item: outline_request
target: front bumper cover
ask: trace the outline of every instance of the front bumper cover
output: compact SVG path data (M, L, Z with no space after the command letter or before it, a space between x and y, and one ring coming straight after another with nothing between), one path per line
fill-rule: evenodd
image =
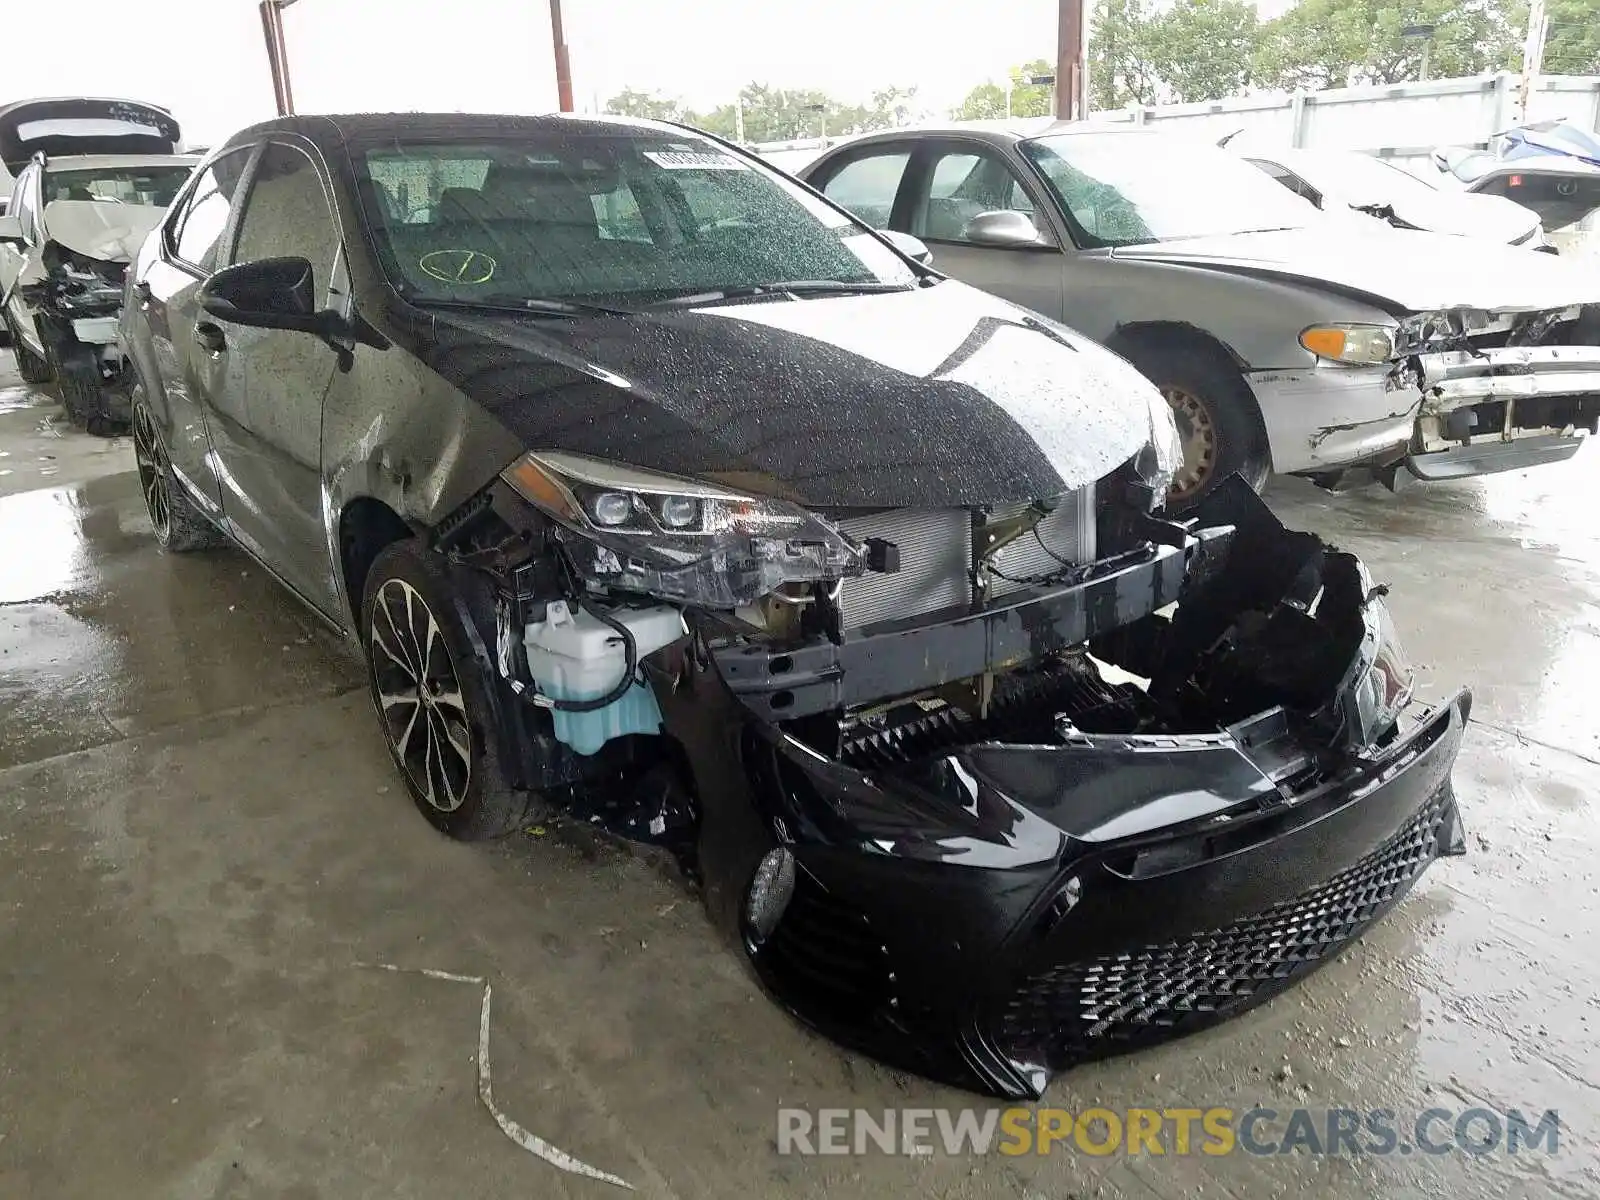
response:
M702 810L699 863L711 912L738 939L767 990L797 1017L842 1043L932 1078L999 1096L1037 1098L1056 1069L1206 1027L1264 1001L1338 953L1401 898L1434 858L1463 848L1449 775L1471 706L1464 691L1373 746L1277 707L1213 732L1165 735L1087 734L1065 723L1051 744L979 742L867 769L823 754L784 730L770 702L780 689L793 693L779 708L810 707L809 690L834 700L883 684L886 652L897 666L953 660L935 650L969 644L976 621L988 663L1018 652L1005 631L1028 630L1035 654L1071 645L1064 637L1103 634L1127 620L1131 584L1165 603L1165 554L1098 592L1048 588L983 612L845 640L826 671L784 653L724 647L656 686L668 730L685 746ZM1278 569L1302 582L1297 556L1264 554L1264 547L1316 541L1287 532L1249 495L1230 538L1237 571L1209 562L1205 597L1189 604L1199 642L1209 646L1220 595L1230 604ZM744 903L759 861L780 845L794 858L794 893L765 937L744 920ZM1358 563L1333 553L1363 581L1357 594L1378 604ZM1187 550L1197 566L1210 540L1194 539ZM766 684L778 659L786 688ZM900 673L900 694L921 682Z

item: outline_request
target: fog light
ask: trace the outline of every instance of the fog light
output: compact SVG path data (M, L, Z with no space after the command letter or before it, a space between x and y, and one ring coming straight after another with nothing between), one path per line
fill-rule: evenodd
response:
M795 864L793 856L786 847L777 847L764 856L753 875L749 889L746 906L746 917L752 933L758 941L764 940L773 932L792 898L795 884Z

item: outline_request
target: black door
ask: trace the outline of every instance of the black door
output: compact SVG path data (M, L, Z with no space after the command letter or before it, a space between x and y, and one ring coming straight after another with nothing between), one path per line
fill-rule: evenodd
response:
M337 355L317 337L304 333L244 327L214 318L222 354L238 364L212 396L208 417L224 484L222 502L230 526L236 537L309 602L332 617L339 612L336 582L323 519L321 479L321 425L323 401L337 369ZM301 257L311 262L320 306L330 306L330 284L340 259L341 242L325 179L307 149L285 142L269 141L250 175L231 263L236 264L277 257Z
M164 223L159 248L140 257L132 296L142 319L131 324L149 343L133 348L144 364L146 383L164 394L148 398L174 469L198 502L215 516L220 512L220 484L205 415L208 397L221 387L233 365L225 355L202 343L209 320L198 307L198 289L219 263L238 205L241 182L256 146L246 146L219 156L183 193Z

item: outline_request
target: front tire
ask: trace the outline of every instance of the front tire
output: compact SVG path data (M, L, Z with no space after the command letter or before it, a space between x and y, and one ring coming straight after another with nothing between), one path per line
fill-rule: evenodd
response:
M372 701L388 748L418 810L440 831L462 841L500 836L521 826L534 797L509 785L500 767L499 740L490 699L490 665L479 658L464 628L465 611L443 562L413 538L393 543L379 553L367 574L362 603L362 625Z
M1220 349L1195 338L1172 337L1146 340L1121 349L1127 359L1158 387L1172 408L1182 442L1185 457L1166 500L1169 510L1180 512L1192 506L1232 474L1237 473L1258 493L1270 477L1270 452L1256 401L1237 366Z
M163 548L175 553L189 553L225 545L225 537L197 508L174 476L168 454L153 415L145 401L142 385L135 385L132 406L132 437L137 470L149 517L158 542Z
M21 336L10 314L7 310L4 314L4 324L10 336L19 374L23 381L30 384L48 384L54 376L48 360L33 352Z

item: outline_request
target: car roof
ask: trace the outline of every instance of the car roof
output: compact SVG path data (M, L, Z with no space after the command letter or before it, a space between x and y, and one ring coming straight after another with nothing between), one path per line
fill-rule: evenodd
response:
M249 126L228 139L221 149L252 141L268 133L298 134L326 150L351 142L397 137L432 139L484 137L545 133L565 133L571 135L683 135L694 131L676 124L624 117L554 113L539 115L407 112L334 114L283 117Z
M88 155L51 157L46 160L44 170L48 173L60 170L87 170L123 167L193 166L200 161L201 156L190 154L176 155Z
M992 145L1005 146L1045 136L1082 136L1115 134L1128 137L1140 137L1162 132L1150 128L1088 122L1071 122L1045 117L915 125L850 137L829 148L830 155L845 146L856 146L900 140L916 140L940 138L960 138L985 142Z

